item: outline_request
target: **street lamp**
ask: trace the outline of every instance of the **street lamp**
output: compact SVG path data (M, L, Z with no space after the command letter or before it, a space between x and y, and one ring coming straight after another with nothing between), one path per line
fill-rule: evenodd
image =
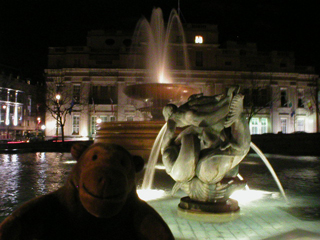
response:
M59 103L60 98L61 100L61 96L62 95L58 94L55 96L58 103Z
M61 98L61 95L59 94L58 93L55 97L57 101L57 115L56 130L56 136L58 137L59 119L61 120L60 117L60 104L59 102Z

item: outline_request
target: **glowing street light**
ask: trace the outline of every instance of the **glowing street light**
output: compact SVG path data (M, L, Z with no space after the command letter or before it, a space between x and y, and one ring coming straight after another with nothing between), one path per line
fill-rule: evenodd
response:
M55 97L57 101L57 114L56 129L56 136L58 136L59 121L59 119L61 123L60 112L60 107L59 100L61 99L61 95L59 94L58 93Z
M59 102L60 98L61 100L61 96L62 95L58 94L55 96L57 101Z

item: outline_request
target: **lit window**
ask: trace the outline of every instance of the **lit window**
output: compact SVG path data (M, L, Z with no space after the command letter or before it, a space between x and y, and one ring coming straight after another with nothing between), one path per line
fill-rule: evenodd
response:
M258 128L259 130L259 119L257 118L252 118L250 122L250 126L251 134L257 134L259 133Z
M91 134L96 134L96 127L97 117L96 116L92 116L91 119Z
M298 118L297 121L297 131L301 131L304 132L305 130L305 119L303 118Z
M268 118L261 118L261 122L260 120L261 124L261 134L267 133L268 124L267 119Z
M201 36L195 36L195 43L200 44L204 43L203 42L203 37Z
M108 117L106 116L100 116L101 122L107 122L108 121Z
M74 135L78 135L79 133L79 127L80 117L79 115L75 115L73 116L72 125L73 130L72 133Z
M262 119L256 118L252 118L249 125L250 127L250 133L253 134L263 134L268 132L268 119L266 118L260 118Z
M283 133L287 133L287 119L286 118L282 118L280 119L281 129L282 134Z

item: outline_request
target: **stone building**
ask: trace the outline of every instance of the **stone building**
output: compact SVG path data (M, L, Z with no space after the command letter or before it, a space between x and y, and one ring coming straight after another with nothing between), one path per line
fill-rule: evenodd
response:
M242 44L230 41L220 46L218 40L218 30L216 25L206 24L186 24L184 28L189 59L189 71L182 67L182 53L176 47L180 44L173 42L170 47L171 55L169 62L171 82L175 84L187 85L206 95L225 93L227 87L233 85L240 85L245 96L248 116L250 120L251 134L276 133L290 133L299 131L308 132L315 132L317 128L315 93L315 83L319 80L312 67L304 67L296 66L294 54L290 52L280 52L276 51L266 52L259 51L255 43ZM128 66L128 60L132 55L130 48L132 41L132 33L121 31L115 31L93 30L88 33L86 46L49 47L48 67L45 71L48 86L63 83L65 89L69 89L74 103L72 110L66 117L65 136L77 138L93 138L95 134L97 121L137 121L149 120L153 117L148 110L150 102L129 98L124 92L127 86L149 82L150 78L142 64L143 56L138 56L138 61L134 68ZM47 113L46 122L46 136L53 136L56 132L56 121Z
M40 131L41 123L44 123L44 114L41 113L38 99L39 95L39 85L30 85L30 80L26 79L21 79L19 70L5 65L0 65L0 141L25 140L25 134L29 131Z

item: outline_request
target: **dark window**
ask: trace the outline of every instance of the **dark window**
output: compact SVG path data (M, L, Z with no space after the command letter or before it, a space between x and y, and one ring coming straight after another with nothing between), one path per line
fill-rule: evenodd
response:
M240 50L240 54L241 56L245 56L246 55L246 51L244 50Z
M132 44L132 40L130 39L125 39L124 41L123 39L123 44L128 47Z
M116 86L92 86L91 90L90 99L90 104L117 104L117 90Z
M18 92L17 98L17 102L22 103L23 103L23 94L24 96L23 92Z
M13 90L9 91L9 101L14 102L15 102L15 91L11 91Z
M196 66L200 67L203 66L203 52L201 51L196 51Z
M177 43L181 43L183 39L181 35L177 35L176 37L176 41Z
M242 92L244 96L244 106L248 107L249 106L254 105L252 106L263 107L267 106L270 101L270 98L268 93L268 89L264 88L250 89L246 88L248 89L243 89Z
M73 85L73 99L75 104L79 104L80 100L80 85Z
M7 89L0 89L0 100L7 101Z
M104 42L108 45L110 45L110 46L115 44L115 40L113 39L108 39Z
M183 66L184 62L184 58L183 51L177 51L176 54L176 65L179 66Z
M259 93L257 94L259 94L258 101L258 106L266 106L269 102L270 100L267 89L260 89Z
M283 88L282 87L280 91L281 93L281 107L288 107L287 96L287 89Z
M303 89L298 89L298 108L304 108L303 99L304 101L304 93Z
M246 107L250 105L251 99L250 89L246 88L248 89L244 89L243 88L242 93L244 96L244 106L246 106Z

